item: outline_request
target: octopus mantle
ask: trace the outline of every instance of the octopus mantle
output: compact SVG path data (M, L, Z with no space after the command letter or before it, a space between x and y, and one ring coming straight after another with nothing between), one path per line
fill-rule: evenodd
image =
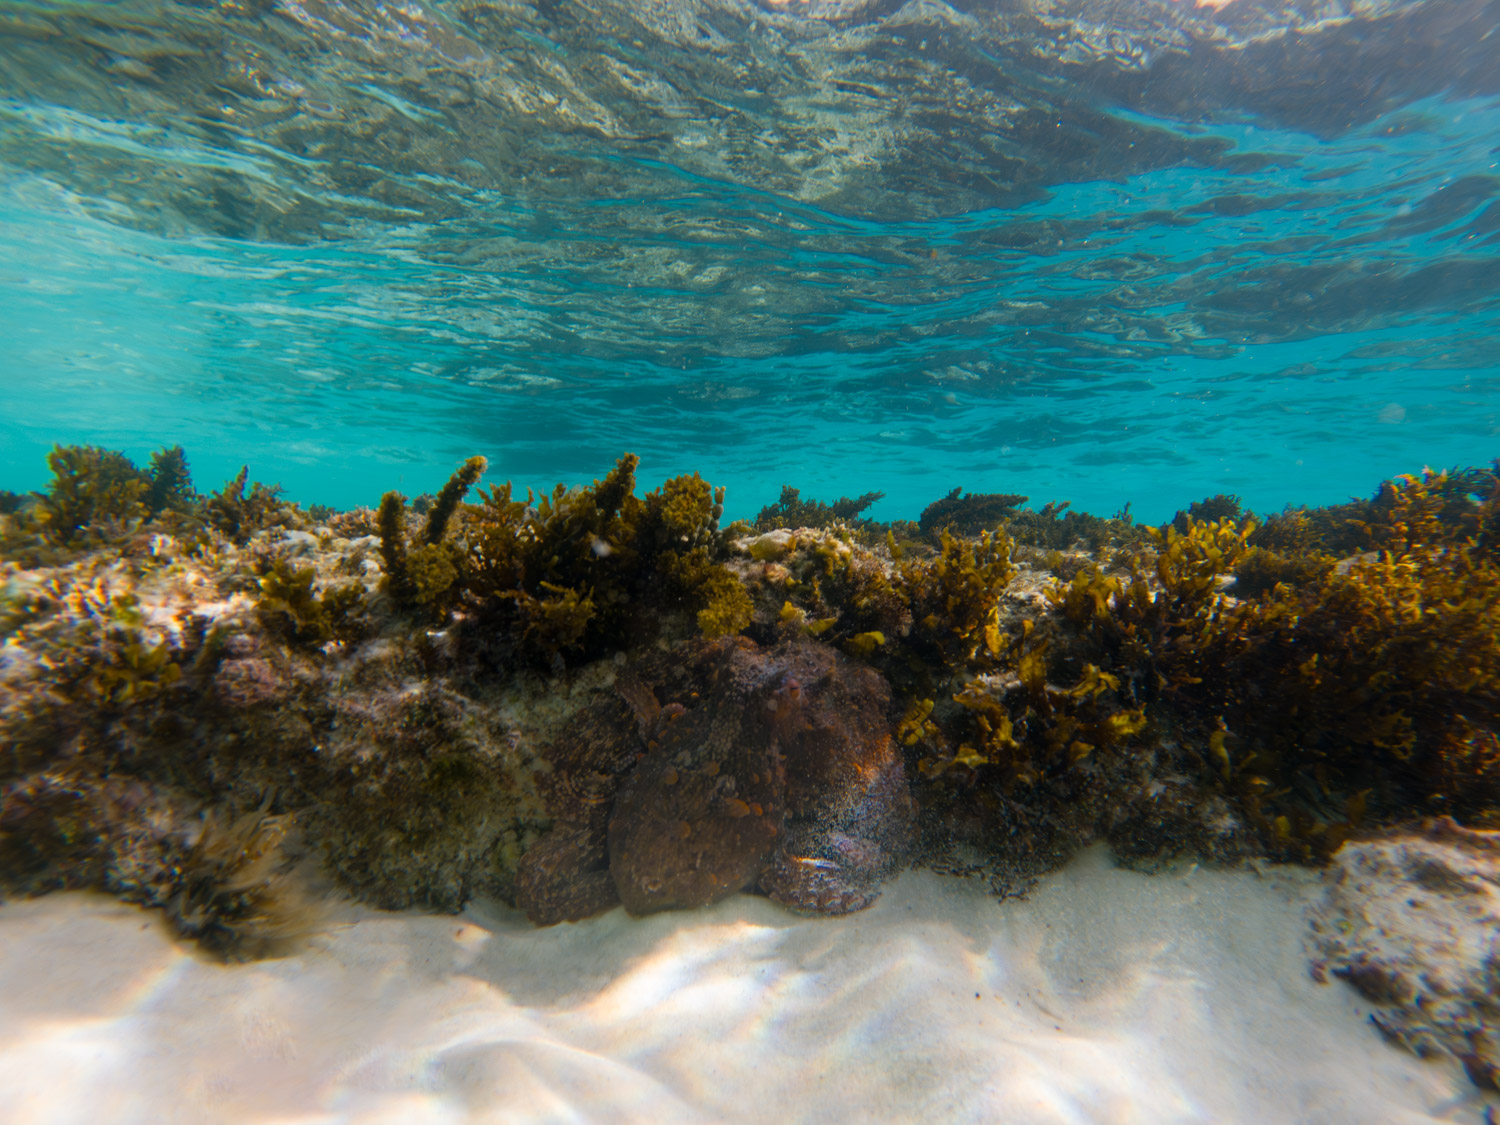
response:
M551 772L537 778L555 820L553 830L521 858L517 903L537 925L585 918L621 902L634 915L702 905L754 888L797 911L840 914L864 908L878 896L881 883L902 867L911 846L913 809L900 755L888 727L889 688L880 674L821 644L798 639L767 650L744 637L691 642L641 660L616 676L615 692L581 714L551 749Z

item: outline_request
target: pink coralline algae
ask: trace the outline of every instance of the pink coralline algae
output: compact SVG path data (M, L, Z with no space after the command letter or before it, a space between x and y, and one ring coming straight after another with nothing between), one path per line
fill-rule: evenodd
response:
M557 820L551 833L521 859L517 901L538 924L583 918L621 901L634 914L705 905L740 891L757 890L799 912L839 914L867 907L909 855L914 813L901 758L888 726L889 689L881 675L824 645L799 639L767 650L742 637L690 643L644 660L617 676L615 694L584 713L553 749L552 772L539 779Z

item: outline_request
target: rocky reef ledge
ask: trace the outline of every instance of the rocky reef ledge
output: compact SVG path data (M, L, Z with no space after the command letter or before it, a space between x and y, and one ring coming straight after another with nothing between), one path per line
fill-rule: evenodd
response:
M1500 783L1500 466L1396 478L1365 501L1254 518L1232 497L1210 497L1160 528L954 489L914 522L876 523L859 515L878 495L822 505L789 488L755 523L721 526L723 493L691 474L637 498L632 455L588 487L517 497L509 484L481 489L484 459L467 460L439 494L343 512L299 507L242 474L213 495L195 492L181 449L163 450L141 469L116 452L59 446L46 491L0 495L0 887L7 897L91 886L162 910L182 935L229 959L272 955L316 925L330 886L378 907L454 911L477 895L520 906L539 925L584 918L620 903L637 915L757 892L804 914L858 911L905 865L982 878L996 895L1018 894L1090 842L1107 841L1118 861L1145 868L1179 856L1226 864L1254 858L1319 865L1421 818L1445 817L1451 834L1496 827ZM1477 1024L1450 1043L1412 1020L1388 1022L1401 1041L1466 1053L1470 1073L1491 1083L1497 1056ZM1371 967L1336 942L1318 955L1335 973L1400 1002L1406 971Z

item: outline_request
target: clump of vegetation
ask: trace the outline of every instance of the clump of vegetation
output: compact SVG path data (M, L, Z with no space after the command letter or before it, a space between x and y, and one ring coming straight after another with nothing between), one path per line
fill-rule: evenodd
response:
M751 557L774 562L795 545L798 549L795 566L782 590L785 600L778 613L776 627L812 636L883 668L903 662L904 644L912 626L910 597L893 565L857 544L855 533L846 527L823 534L811 543L761 541L751 546Z
M1377 550L1406 551L1425 545L1477 546L1486 557L1495 554L1500 527L1496 496L1500 496L1500 460L1491 466L1438 472L1425 470L1420 478L1405 475L1383 483L1367 507L1368 516L1353 523L1369 537L1369 544Z
M257 483L246 489L247 469L217 493L206 497L195 492L187 457L180 445L153 452L148 468L139 468L123 453L91 445L55 446L46 457L53 476L44 491L14 498L0 514L0 546L8 558L29 566L51 566L86 552L116 546L128 555L151 549L147 532L169 535L196 552L209 546L212 529L242 546L257 532L266 528L299 526L303 519L300 509L279 499L280 490Z
M0 896L86 888L105 890L141 905L161 908L177 932L225 960L249 960L278 954L318 925L322 914L291 871L293 864L287 841L293 817L268 814L266 805L239 815L221 808L194 815L186 797L140 781L76 770L41 773L9 787L0 798Z
M151 698L178 683L182 677L180 654L172 641L147 628L136 596L123 592L107 597L99 606L97 614L80 633L86 638L85 659L79 662L81 676L75 681L74 690L108 707L120 707Z
M1069 502L1050 502L1039 510L1021 509L1005 520L1006 531L1016 543L1054 551L1060 551L1081 547L1097 555L1112 547L1143 545L1147 538L1147 529L1134 523L1127 510L1110 519L1071 510Z
M1325 858L1358 826L1447 811L1484 824L1500 824L1500 479L1492 469L1397 478L1370 501L1296 514L1299 535L1276 540L1284 553L1256 546L1259 528L1220 502L1222 518L1205 521L1192 513L1123 546L1113 572L1094 564L1055 584L1048 596L1065 628L988 616L978 628L979 591L998 589L1009 579L1003 568L984 576L944 542L946 562L906 576L914 595L971 609L953 620L946 643L923 654L926 667L972 671L952 695L912 693L897 734L918 758L921 775L944 786L928 797L957 816L965 805L998 801L1015 817L1014 795L1057 783L1106 750L1115 755L1154 729L1187 748L1206 801L1217 791L1229 800L1271 853L1299 861ZM962 579L960 597L944 594L945 571ZM1072 785L1027 800L1062 800Z
M324 910L295 873L297 854L288 844L297 827L293 814L268 814L268 800L258 808L235 815L221 808L204 812L196 841L184 848L173 867L169 894L142 898L148 905L162 905L173 928L212 954L229 961L249 961L286 953L323 923Z
M417 544L409 544L403 527L404 509L398 494L386 494L379 517L388 588L401 604L427 610L465 603L484 631L509 637L515 646L545 664L625 646L663 610L689 610L702 634L714 636L737 632L750 623L751 605L747 592L726 568L728 533L719 529L724 494L695 474L673 478L642 499L633 495L638 457L626 454L609 474L589 487L571 490L559 484L550 495L517 499L509 482L480 493L479 502L460 506L459 500L484 469L482 457L469 460L433 502ZM445 528L456 512L459 526L455 538L445 538Z
M945 530L940 533L940 551L933 559L901 560L900 580L910 599L916 643L929 649L928 655L957 665L974 660L983 649L998 655L998 601L1017 571L1012 559L1012 542L1003 530L982 531L977 540L955 538Z
M943 531L938 552L911 553L887 533L886 563L855 543L850 531L830 533L811 547L802 569L786 587L787 601L780 615L781 623L836 646L880 668L898 687L929 682L934 673L940 677L977 659L998 633L999 602L1016 571L1010 541L1003 530L982 533L977 540L957 538Z
M761 509L751 526L755 531L762 532L782 528L828 528L842 524L849 525L866 524L871 521L861 519L860 514L886 496L884 492L872 491L855 498L841 497L830 505L814 499L802 499L799 489L784 484L778 501Z
M101 540L116 536L165 511L188 512L196 500L187 463L181 445L154 452L149 470L140 469L122 453L93 446L55 446L46 459L54 477L36 507L36 517L44 540L59 546L71 546L84 542L88 535Z
M1112 545L1144 543L1145 529L1133 523L1127 508L1115 517L1105 518L1070 510L1070 502L1050 502L1035 512L1021 507L1029 498L1018 494L964 494L957 488L925 509L920 521L896 520L887 523L860 517L860 513L886 494L874 491L853 499L844 496L832 504L802 499L799 489L784 485L779 502L762 508L751 526L758 533L784 528L846 529L854 540L868 546L891 534L900 547L911 552L938 546L943 529L959 537L974 538L982 531L1003 527L1014 543L1054 550L1082 547L1097 553Z
M1146 724L1143 709L1124 703L1119 678L1089 663L1071 687L1056 687L1050 680L1064 668L1051 654L1052 642L1034 619L1003 614L1001 602L1017 572L1012 559L1013 545L1003 529L968 541L942 533L942 551L933 560L900 561L901 584L909 593L916 623L911 642L925 667L947 671L930 679L929 686L956 679L962 686L949 696L957 708L941 699L914 697L897 735L917 753L920 772L935 779L958 767L968 776L982 775L985 785L1006 792L1035 785L1090 760L1096 750L1114 750L1142 732Z
M1314 551L1299 552L1285 555L1260 547L1245 554L1233 570L1234 582L1231 592L1237 598L1256 598L1271 592L1278 584L1301 588L1316 584L1324 580L1339 563L1335 557ZM1256 535L1252 533L1248 540L1253 545Z
M1271 627L1258 661L1267 690L1287 700L1288 720L1265 731L1263 754L1277 781L1288 773L1316 779L1323 793L1361 802L1364 813L1387 818L1416 811L1490 820L1500 814L1500 561L1492 540L1500 521L1500 476L1490 469L1400 477L1384 485L1373 503L1375 518L1365 526L1377 551L1329 570L1320 580L1297 589L1283 585L1262 599L1260 618Z
M1104 666L1125 674L1142 703L1171 708L1177 722L1199 730L1205 776L1217 778L1262 829L1270 847L1297 858L1329 855L1357 824L1442 812L1490 821L1500 811L1500 568L1486 547L1500 501L1496 478L1487 472L1397 478L1382 488L1359 527L1374 551L1339 562L1313 549L1275 554L1256 549L1254 524L1189 521L1186 534L1170 526L1155 534L1155 557L1136 557L1129 582L1090 570L1051 595L1062 614L1081 629L1086 649ZM1318 546L1327 540L1311 534L1303 542ZM1248 578L1229 586L1231 572Z
M164 511L187 513L191 511L198 498L193 488L189 466L182 445L153 452L148 472L149 484L146 500L149 513L155 515Z
M1313 509L1291 507L1270 516L1255 530L1250 541L1252 546L1286 556L1314 553L1340 557L1368 550L1370 542L1365 526L1373 513L1372 501L1356 500L1345 504Z
M983 494L963 493L961 488L955 487L950 493L926 507L917 522L922 535L935 541L943 530L962 536L975 536L986 530L993 530L1014 515L1019 507L1027 501L1027 496L1016 494Z
M54 476L38 507L37 514L44 539L60 546L74 545L87 530L100 535L116 534L136 524L147 515L146 501L150 488L150 478L121 453L92 446L55 446L46 459Z
M243 545L258 531L273 527L294 526L297 521L296 508L281 499L282 489L278 486L267 486L260 482L251 482L247 493L248 469L247 465L218 492L208 497L203 506L203 516L208 524L236 544Z
M1067 619L1080 626L1108 666L1131 670L1143 698L1153 700L1184 685L1222 679L1224 670L1214 665L1218 652L1209 650L1231 624L1234 613L1221 593L1225 577L1250 550L1246 541L1254 526L1222 521L1206 524L1191 522L1185 535L1170 524L1151 533L1154 552L1138 552L1129 559L1129 579L1091 568L1049 592L1049 598Z
M1144 709L1122 707L1119 702L1120 679L1090 663L1074 686L1062 689L1047 682L1046 642L1034 637L1034 628L1024 628L1016 646L1015 684L978 677L953 697L968 714L967 739L960 742L953 756L924 762L925 772L936 773L954 765L997 768L994 780L1004 789L1036 785L1046 773L1079 765L1101 750L1112 750L1142 732L1146 725Z
M752 612L751 600L741 584L719 561L727 554L727 535L718 531L723 509L723 488L713 489L696 473L667 480L659 489L647 495L635 537L637 558L665 582L664 598L693 608L700 633L710 638L737 633L749 624ZM636 585L639 592L651 597L650 580L637 576Z
M1004 604L1018 572L1012 542L1003 527L968 539L941 532L936 554L909 552L888 536L886 566L848 540L832 536L811 551L814 567L789 585L781 625L799 629L878 667L906 700L897 733L923 777L948 786L950 800L976 784L985 792L1028 788L1068 773L1101 753L1118 750L1146 729L1143 709L1125 700L1118 678L1092 664L1072 673L1051 656L1051 642L1029 617L1019 616ZM1066 688L1051 680L1065 677Z
M409 543L405 524L405 500L400 493L392 491L383 496L377 516L387 589L399 603L433 609L445 604L454 590L463 560L463 551L456 543L444 542L448 525L464 496L478 481L487 467L486 459L476 456L465 461L444 486L439 496L424 507L425 518L419 535Z
M1243 520L1246 516L1241 497L1230 494L1217 494L1204 500L1192 502L1186 510L1178 510L1170 524L1181 534L1187 534L1193 523L1205 523Z
M258 582L262 593L256 607L258 617L267 629L294 644L316 647L333 640L346 641L358 636L357 612L365 600L365 589L359 582L351 581L318 592L314 567L296 567L281 558L270 563Z

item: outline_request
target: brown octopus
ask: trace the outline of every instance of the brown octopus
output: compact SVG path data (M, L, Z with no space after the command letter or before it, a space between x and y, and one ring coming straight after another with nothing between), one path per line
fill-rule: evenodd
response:
M538 778L556 820L552 831L522 857L518 874L518 904L537 925L582 919L622 902L633 915L703 905L754 888L795 911L840 914L867 907L907 858L913 830L913 809L900 755L887 726L889 687L878 673L819 643L797 639L766 650L743 637L691 642L643 659L616 676L615 695L583 713L550 752L551 772Z

